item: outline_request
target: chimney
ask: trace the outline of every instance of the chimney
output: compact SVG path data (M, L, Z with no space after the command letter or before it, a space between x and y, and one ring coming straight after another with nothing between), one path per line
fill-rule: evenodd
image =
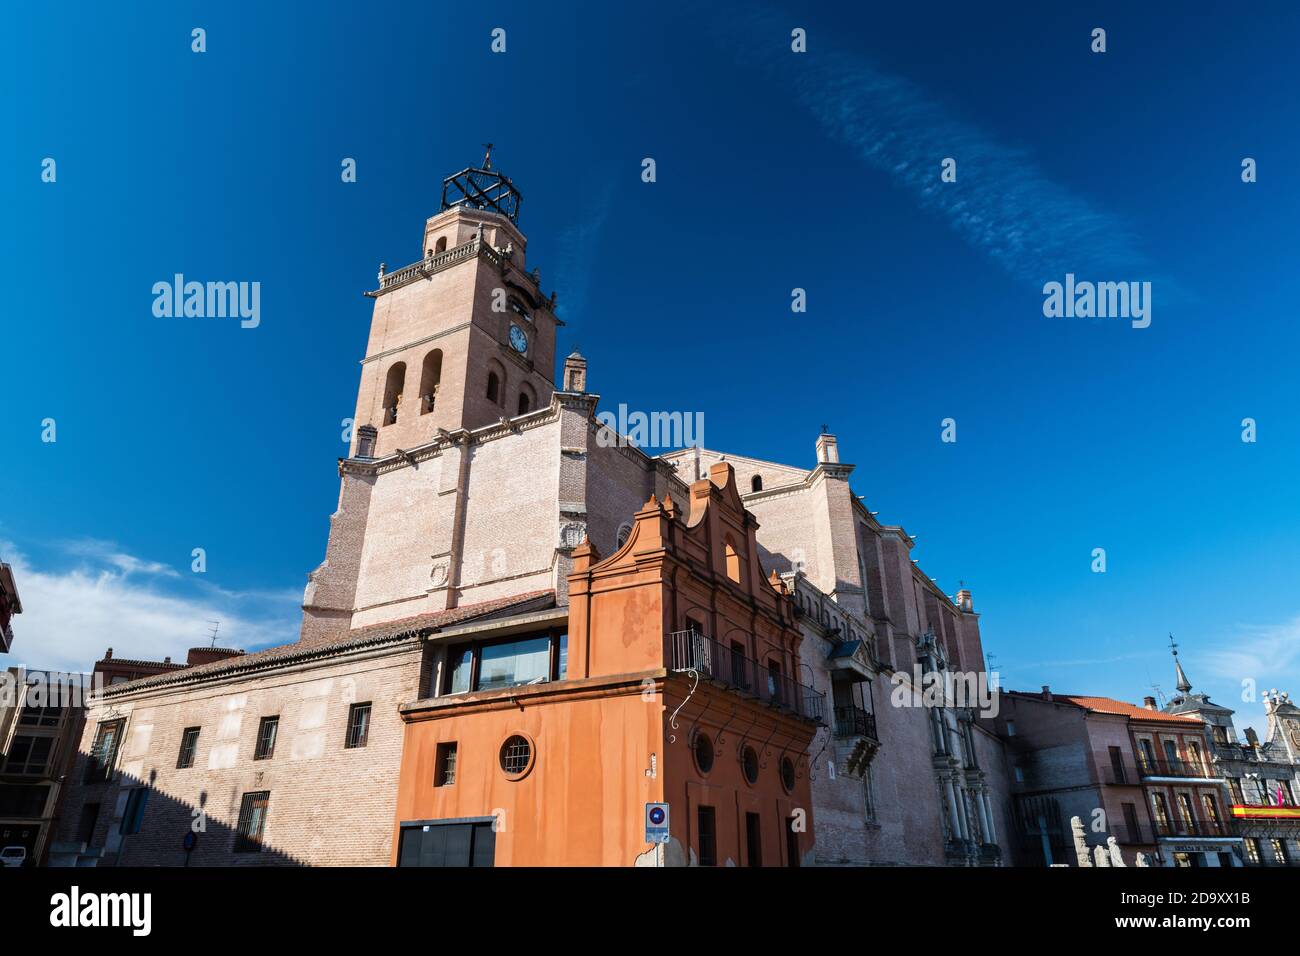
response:
M356 458L373 458L377 440L378 431L372 424L361 425L357 432L358 436Z
M834 435L823 432L818 438L816 443L817 455L818 464L824 463L833 464L839 463L839 457L837 440Z
M969 612L973 610L972 601L972 596L970 590L963 588L957 592L955 603L960 610Z
M563 375L563 390L567 392L582 393L586 391L586 379L587 361L576 349L565 359Z
M1049 702L1053 701L1053 696L1049 685L1042 685L1042 690L1041 695L1044 700Z
M113 650L110 646L106 651L104 658L106 660L112 660Z

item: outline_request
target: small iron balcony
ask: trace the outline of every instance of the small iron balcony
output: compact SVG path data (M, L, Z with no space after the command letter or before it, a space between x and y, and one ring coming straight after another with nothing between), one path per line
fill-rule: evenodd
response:
M742 693L749 694L776 708L821 724L825 715L825 695L728 647L692 630L670 633L670 657L672 670L695 670L701 678Z

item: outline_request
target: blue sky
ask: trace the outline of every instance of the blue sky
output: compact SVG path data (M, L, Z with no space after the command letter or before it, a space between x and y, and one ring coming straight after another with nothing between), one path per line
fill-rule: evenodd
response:
M0 554L18 564L27 611L16 623L15 658L34 665L86 667L108 646L140 656L184 653L219 617L223 635L245 646L293 638L304 577L321 559L336 492L341 420L352 413L377 264L413 262L444 175L480 159L483 141L521 189L530 260L560 295L563 350L580 345L605 407L702 411L708 446L807 466L821 423L830 424L869 507L917 535L916 559L950 593L968 581L1005 686L1140 698L1153 681L1172 691L1166 633L1178 636L1192 681L1253 719L1259 707L1240 703L1241 679L1300 692L1300 612L1289 588L1300 560L1295 306L1297 302L1294 53L1300 11L1281 3L1212 16L1177 4L1006 5L833 10L829 4L700 5L372 4L303 13L252 4L152 4L127 9L24 9L5 13L4 272L9 293L0 398ZM261 325L154 318L150 288L174 275L262 283ZM1095 280L1152 282L1152 324L1042 316L1042 285L1069 272ZM957 158L958 182L939 184L939 161ZM1090 30L1107 29L1107 53L1090 53ZM1242 158L1258 160L1259 182L1241 183ZM790 52L792 28L807 29L808 53ZM340 182L342 158L357 159L358 182ZM808 312L790 312L793 287L807 289ZM1240 441L1242 418L1258 420L1258 442ZM207 29L207 53L190 52L193 27ZM57 160L57 183L40 182L43 158ZM656 159L657 183L640 181L642 158ZM206 549L207 573L190 572L193 548ZM957 443L939 441L945 417L957 420ZM1106 548L1107 573L1091 572L1092 549ZM506 29L506 53L489 51L494 27ZM43 419L56 419L57 442L41 442Z

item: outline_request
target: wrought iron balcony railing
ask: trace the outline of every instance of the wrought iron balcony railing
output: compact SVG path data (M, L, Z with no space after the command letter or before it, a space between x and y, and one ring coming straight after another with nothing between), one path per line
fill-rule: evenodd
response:
M825 695L693 630L674 632L669 636L671 667L675 670L693 669L704 679L743 693L751 694L775 708L821 723L825 716Z
M854 705L838 705L833 708L834 726L834 736L843 738L854 737L865 737L877 741L876 724L874 714L869 713Z
M1231 826L1222 822L1197 819L1188 821L1180 819L1176 821L1156 822L1155 827L1156 835L1164 837L1189 836L1232 836Z
M1213 775L1201 764L1183 760L1173 760L1142 758L1139 768L1143 777L1151 777L1155 776L1164 777L1209 778Z

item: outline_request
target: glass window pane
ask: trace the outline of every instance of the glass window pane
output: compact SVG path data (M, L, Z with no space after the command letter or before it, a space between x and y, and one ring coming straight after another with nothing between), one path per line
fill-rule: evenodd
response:
M542 636L521 641L483 647L481 651L479 689L484 690L544 681L548 679L550 667L550 636Z
M451 674L447 693L459 693L469 691L472 666L472 647L466 647L449 651L449 665L451 669Z
M564 680L567 673L568 643L568 635L565 633L560 635L559 640L558 665L558 672L557 679Z

